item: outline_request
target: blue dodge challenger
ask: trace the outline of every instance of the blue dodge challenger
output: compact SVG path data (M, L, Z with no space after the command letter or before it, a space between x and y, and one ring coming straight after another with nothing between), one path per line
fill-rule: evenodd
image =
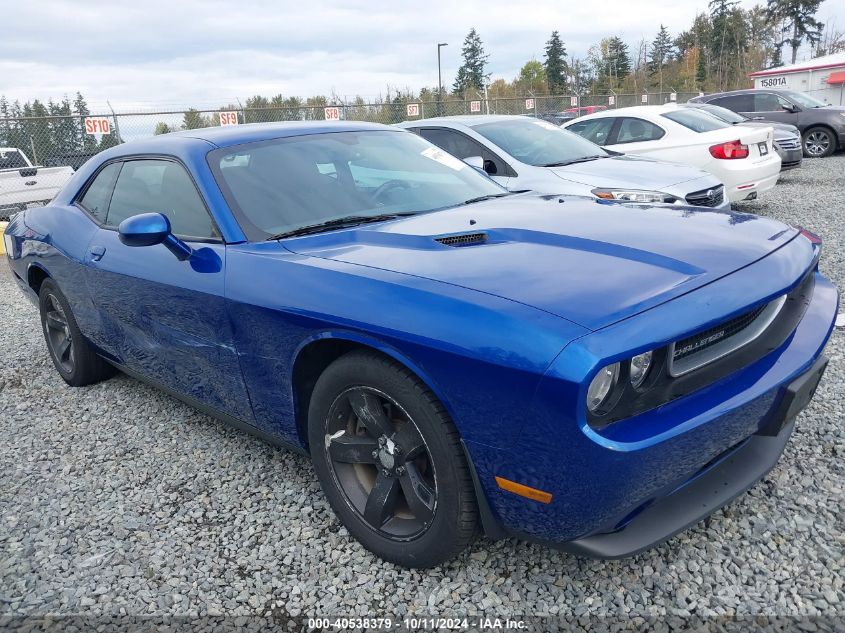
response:
M14 279L38 306L49 355L65 382L77 388L107 378L117 369L143 379L213 416L311 456L320 485L340 520L367 549L390 561L415 568L436 565L459 553L480 530L491 538L514 536L550 543L579 554L612 558L636 553L699 521L749 488L774 466L792 432L796 416L812 397L827 363L823 353L838 310L838 291L819 272L820 240L811 233L761 217L705 208L635 205L573 197L506 192L479 172L411 133L374 124L305 122L191 130L124 144L101 153L82 167L50 205L16 214L4 235Z

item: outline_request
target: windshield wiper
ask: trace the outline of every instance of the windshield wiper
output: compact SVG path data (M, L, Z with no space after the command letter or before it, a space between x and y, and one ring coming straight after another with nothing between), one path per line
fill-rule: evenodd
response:
M504 192L500 193L494 194L489 194L472 198L464 201L464 204L471 204L473 203L511 195L514 192Z
M384 221L394 219L405 216L415 215L415 212L406 212L402 213L385 214L372 216L359 216L355 215L338 218L330 220L320 223L301 227L272 235L266 241L276 240L296 236L319 233L335 229L351 227L362 224Z
M554 167L565 166L580 163L587 162L598 159L607 158L607 155L593 155L571 160L552 163L541 165L543 167Z

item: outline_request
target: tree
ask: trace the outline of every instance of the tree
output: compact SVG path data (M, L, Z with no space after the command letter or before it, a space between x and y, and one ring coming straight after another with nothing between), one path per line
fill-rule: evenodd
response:
M543 65L544 70L549 92L552 94L560 94L566 91L568 68L566 61L567 54L563 43L560 38L558 31L553 31L549 40L546 44L545 51L545 59Z
M90 116L90 111L84 98L80 92L77 92L73 104L73 112L79 117L78 124L79 128L77 138L81 147L84 152L90 152L95 150L96 142L94 135L85 134L84 121L85 117Z
M489 56L484 51L483 43L473 27L466 37L462 49L463 63L457 73L453 88L454 93L462 93L469 89L483 90L484 86L489 75L484 73Z
M166 134L172 132L173 130L166 122L160 121L155 125L154 134L157 135Z
M663 93L663 70L672 53L673 47L673 43L668 31L665 26L661 24L660 29L655 39L651 44L649 52L649 71L652 76L657 75L659 80L659 91Z
M530 60L522 66L516 81L521 92L529 92L534 93L546 91L547 83L546 71L542 63L536 60Z
M184 114L183 118L182 129L188 130L209 127L209 121L200 112L193 108L189 108Z
M824 25L815 18L822 0L767 0L767 12L771 20L783 22L782 32L785 36L791 32L791 36L785 38L778 43L779 48L787 43L792 49L792 63L796 62L798 50L805 39L812 45L819 43Z

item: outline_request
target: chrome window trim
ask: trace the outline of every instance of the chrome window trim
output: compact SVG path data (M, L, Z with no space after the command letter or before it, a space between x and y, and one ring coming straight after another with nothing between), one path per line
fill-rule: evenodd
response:
M745 328L736 334L720 341L700 352L695 352L684 358L676 361L674 355L676 342L674 342L669 346L667 362L669 374L673 377L677 377L693 371L722 358L757 339L772 323L780 312L786 301L788 295L783 295L769 303L763 311Z

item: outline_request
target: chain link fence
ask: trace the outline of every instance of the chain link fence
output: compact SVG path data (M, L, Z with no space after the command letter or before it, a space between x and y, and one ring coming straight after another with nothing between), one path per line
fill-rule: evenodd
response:
M63 116L0 118L0 220L17 210L47 202L76 170L97 153L118 144L174 131L215 126L285 121L330 120L368 121L388 124L437 116L499 114L535 116L557 123L600 109L609 109L644 104L662 104L674 101L683 102L699 93L664 93L612 95L491 97L461 100L448 97L441 102L416 100L404 97L377 103L366 103L359 99L351 102L325 103L280 107L245 108L239 105L209 110L187 109Z

